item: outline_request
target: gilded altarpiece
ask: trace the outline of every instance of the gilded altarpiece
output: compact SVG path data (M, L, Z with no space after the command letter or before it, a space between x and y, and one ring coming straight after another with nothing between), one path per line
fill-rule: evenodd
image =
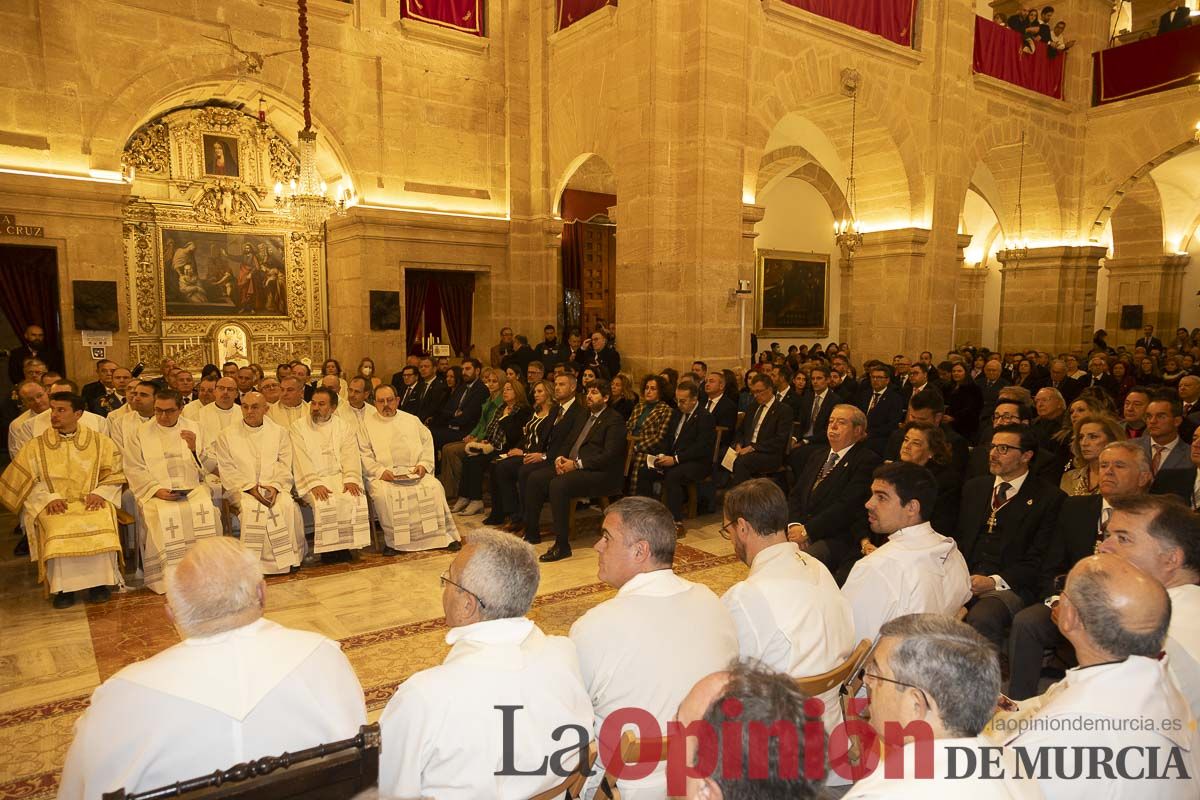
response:
M303 359L319 364L328 352L323 238L275 212L271 186L295 179L299 165L292 147L273 127L237 109L211 106L173 111L146 124L128 140L123 159L127 170L134 170L133 197L126 207L123 230L130 312L130 357L156 371L166 357L197 372L205 363L219 363L227 356L241 363L257 362L269 368L284 360ZM231 334L244 343L233 348Z

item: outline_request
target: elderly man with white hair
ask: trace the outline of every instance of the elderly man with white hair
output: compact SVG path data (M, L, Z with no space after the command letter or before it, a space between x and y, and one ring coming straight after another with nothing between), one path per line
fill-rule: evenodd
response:
M279 382L282 391L278 402L272 403L268 414L269 418L288 431L293 424L308 415L308 405L304 398L304 383L297 377L287 377Z
M88 710L79 718L60 782L59 799L95 798L115 789L141 792L256 759L352 737L367 720L363 692L353 670L337 643L316 633L286 628L263 617L266 589L254 556L230 538L197 541L168 579L166 612L184 640L151 658L126 667L94 690Z
M587 750L593 719L592 707L584 687L575 646L565 637L546 635L526 616L539 584L539 568L532 546L507 534L485 529L474 532L441 577L442 599L451 650L442 664L417 673L399 687L380 718L383 744L379 785L381 795L405 798L429 797L444 800L485 798L523 800L560 783Z

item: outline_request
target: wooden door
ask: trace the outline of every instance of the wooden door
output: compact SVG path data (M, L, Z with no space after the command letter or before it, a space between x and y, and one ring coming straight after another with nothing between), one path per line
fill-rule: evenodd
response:
M581 332L585 337L595 330L599 321L603 320L611 324L615 322L615 226L588 223L582 225Z

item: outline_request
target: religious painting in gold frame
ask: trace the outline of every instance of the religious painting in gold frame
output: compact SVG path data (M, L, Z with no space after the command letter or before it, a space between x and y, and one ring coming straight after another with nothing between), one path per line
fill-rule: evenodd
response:
M755 327L760 336L803 338L827 336L829 331L829 313L830 255L825 254L776 250L758 250L757 257Z
M160 228L161 244L161 267L164 316L168 318L228 316L257 317L286 317L288 313L287 256L284 237L281 233L216 231L170 228Z

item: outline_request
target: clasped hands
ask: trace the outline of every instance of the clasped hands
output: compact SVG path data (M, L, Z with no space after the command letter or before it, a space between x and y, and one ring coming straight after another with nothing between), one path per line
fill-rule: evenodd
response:
M790 523L787 528L787 534L788 540L797 544L801 550L807 550L810 544L807 532L804 525L800 523Z
M269 486L259 485L247 490L248 495L249 494L261 503L269 508L273 507L278 495L278 490Z
M389 469L386 469L381 476L381 479L385 481L390 482L397 480L398 476ZM422 465L418 464L413 468L412 473L416 475L417 477L422 478L427 474L427 469Z
M561 475L574 471L578 469L576 462L568 458L559 456L555 462L555 466L556 474Z
M93 511L100 510L106 502L105 499L93 493L89 493L83 500L86 511ZM60 499L56 499L47 504L45 508L46 513L53 515L65 513L68 509L68 505L67 501Z

